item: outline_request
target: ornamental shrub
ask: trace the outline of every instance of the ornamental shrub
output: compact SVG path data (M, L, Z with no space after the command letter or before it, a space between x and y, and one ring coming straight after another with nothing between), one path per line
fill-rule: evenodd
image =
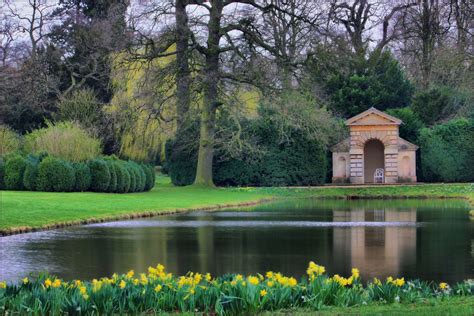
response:
M26 166L24 174L23 179L24 188L29 191L36 191L38 172L39 166L39 162L38 158L34 157L29 157L26 161Z
M107 159L109 160L106 160L110 173L110 180L109 185L107 189L107 192L116 192L117 188L117 178L116 165L114 160Z
M79 192L83 192L89 190L91 183L91 174L89 166L85 163L74 163L73 165L75 173L75 184L74 191Z
M133 161L130 161L130 163L133 167L136 173L137 177L135 192L143 192L145 188L146 182L146 175L143 169L140 165Z
M107 192L110 184L111 176L109 168L107 162L101 159L96 159L89 161L89 165L91 176L91 185L90 187L91 191L100 192Z
M1 157L0 160L0 190L4 190L5 188L4 178L5 174L5 164L3 159Z
M24 189L23 180L24 174L26 167L26 159L19 155L14 155L7 160L5 166L5 175L4 180L6 189L11 190L20 190Z
M122 161L114 161L114 163L116 167L115 172L116 170L117 180L117 185L116 192L119 193L126 193L129 191L130 187L130 174L124 162Z
M129 192L136 192L138 176L138 174L133 165L128 161L125 164L126 168L130 175L130 184L128 193Z
M101 152L101 145L99 140L91 136L76 123L68 122L62 122L54 124L50 124L45 128L36 130L32 132L25 137L25 150L31 153L37 153L42 151L46 151L51 155L70 161L75 162L85 161L97 157Z
M37 190L41 191L58 192L63 192L72 191L75 186L75 173L74 169L70 163L61 159L50 156L47 157L39 164L37 182Z
M155 182L155 174L153 166L145 164L142 164L141 166L145 173L146 178L145 182L145 186L144 190L146 191L150 191L154 186Z

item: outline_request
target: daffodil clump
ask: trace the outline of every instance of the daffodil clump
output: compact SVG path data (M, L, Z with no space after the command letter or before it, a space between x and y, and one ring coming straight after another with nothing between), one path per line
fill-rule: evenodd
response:
M213 278L209 273L205 274L190 272L183 276L176 276L166 271L164 266L149 267L147 273L136 274L133 270L121 275L114 274L110 277L85 281L80 280L66 281L45 274L31 280L26 277L16 284L0 283L0 314L125 314L175 312L198 312L222 314L232 314L253 313L300 307L318 310L326 306L355 306L376 303L391 303L395 302L412 303L432 298L459 295L472 295L474 291L474 283L468 281L451 285L444 282L437 284L418 281L407 281L403 278L389 277L383 281L375 279L364 286L361 281L359 270L354 268L349 276L334 275L329 277L324 266L310 262L306 272L307 276L300 279L269 271L264 275L258 274L245 276L240 274Z

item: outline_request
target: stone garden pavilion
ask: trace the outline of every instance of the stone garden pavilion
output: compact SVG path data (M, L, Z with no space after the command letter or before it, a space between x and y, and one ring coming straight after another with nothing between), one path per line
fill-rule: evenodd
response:
M416 182L416 154L417 146L399 137L399 127L402 121L374 108L371 108L345 121L350 130L350 137L337 144L331 148L333 161L333 182L338 183L349 182L354 184L377 183Z

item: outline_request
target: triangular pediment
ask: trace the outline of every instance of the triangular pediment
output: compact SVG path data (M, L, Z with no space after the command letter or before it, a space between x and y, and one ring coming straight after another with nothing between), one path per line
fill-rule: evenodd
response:
M346 121L346 125L350 126L357 125L399 125L403 122L401 120L376 109L373 107L347 120Z

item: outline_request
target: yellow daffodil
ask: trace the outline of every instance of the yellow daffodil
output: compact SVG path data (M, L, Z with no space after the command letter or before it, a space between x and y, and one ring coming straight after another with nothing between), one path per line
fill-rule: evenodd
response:
M389 276L388 278L387 276L387 283L392 283L393 281L393 277Z
M135 279L137 278L133 279L133 283L136 287L140 282L139 279Z
M22 279L23 284L28 284L29 282L29 281L28 277L26 277Z
M380 280L379 279L375 277L373 283L378 286L380 286L382 284Z
M266 271L266 277L270 279L274 277L274 273L272 271L268 271L267 273Z
M230 285L234 287L235 286L237 285L237 281L234 280L230 282Z
M126 286L126 282L123 280L121 280L121 282L119 284L120 289L124 289Z
M402 287L405 283L405 282L404 278L398 278L394 281L394 285L399 286L397 287Z
M0 283L0 289L5 289L6 287L6 283L7 282L3 281L1 282Z
M253 285L258 285L259 283L259 278L255 276L249 276L248 278L248 282Z
M352 275L354 278L355 279L359 278L360 274L360 273L359 269L355 268L352 268Z
M267 286L269 287L273 287L274 283L273 281L267 281Z
M131 270L127 272L126 277L127 279L131 279L134 275L134 270Z
M238 282L239 281L243 280L243 276L241 274L237 274L235 278Z
M57 288L61 286L61 280L59 279L55 279L53 283L50 285L54 288Z
M162 285L157 285L154 289L155 292L160 292L162 289Z
M84 296L85 295L87 294L87 288L84 286L79 286L78 288L80 292L80 294Z
M444 290L448 288L448 284L444 282L442 282L439 284L439 288L442 290Z
M45 280L44 285L47 289L48 288L52 285L52 282L49 278Z
M323 266L318 265L312 261L311 261L307 269L307 273L310 277L314 276L316 277L325 273L325 267Z
M190 294L193 295L195 294L195 289L194 288L190 288L189 291Z
M291 287L295 287L297 284L298 283L296 279L292 277L288 279L288 285Z
M206 281L210 282L212 279L212 278L210 273L206 273L205 277Z
M260 296L263 297L267 295L267 291L264 289L260 291Z

